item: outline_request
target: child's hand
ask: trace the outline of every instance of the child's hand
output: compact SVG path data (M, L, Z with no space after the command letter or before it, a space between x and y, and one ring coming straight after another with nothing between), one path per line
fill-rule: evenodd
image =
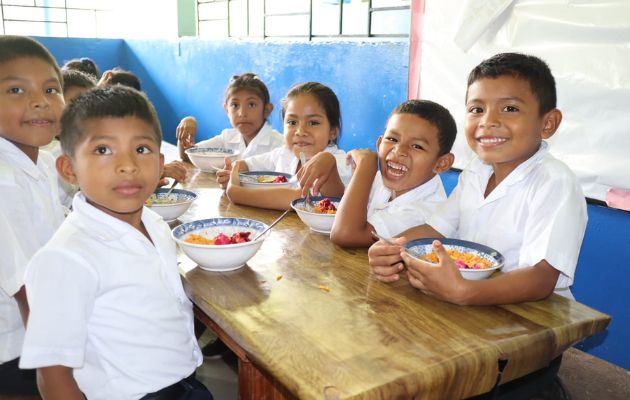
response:
M181 120L176 129L176 137L178 141L184 149L190 148L194 146L196 134L197 126L196 120L192 117L186 117Z
M374 152L369 149L353 149L347 153L346 160L346 165L351 165L353 171L357 169L361 165L369 165L374 167L374 169L377 169L377 165L378 153Z
M166 164L165 163L159 186L162 186L168 184L168 178L172 178L180 182L186 182L188 179L188 171L185 166L183 162L177 160Z
M225 165L224 165L223 169L217 171L216 174L217 181L222 189L226 189L233 169L232 164L230 158L226 156L224 160ZM240 185L240 178L238 181L238 185ZM235 165L236 168L237 161ZM238 173L238 168L237 171ZM237 177L238 179L238 174Z
M426 294L452 303L461 304L461 295L465 290L465 286L467 282L461 275L458 268L448 254L439 240L433 241L433 251L437 254L439 262L437 265L420 260L411 256L405 252L401 250L401 256L404 262L407 267L409 280L410 284L419 289Z
M225 183L225 187L236 187L234 186L240 187L240 180L239 173L242 171L247 169L245 162L241 160L237 160L239 161L235 161L229 173L227 181ZM229 163L227 156L226 158L226 164ZM218 171L217 174L220 172L222 171Z
M401 256L402 247L406 243L406 239L403 237L392 239L395 244L394 246L381 240L373 244L368 250L368 258L370 267L378 280L385 282L390 282L397 281L400 277L400 273L404 268Z
M297 174L302 190L302 195L305 196L308 190L312 188L312 193L318 193L320 189L327 181L331 175L332 172L336 170L336 161L333 155L327 152L320 152L310 159L306 164L301 166L301 168Z

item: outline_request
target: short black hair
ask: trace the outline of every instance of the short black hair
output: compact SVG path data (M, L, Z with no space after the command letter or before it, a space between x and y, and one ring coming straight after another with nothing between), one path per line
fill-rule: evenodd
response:
M96 87L97 83L93 76L87 74L77 70L62 69L63 83L63 89L64 93L69 89L73 87L77 87L81 88L90 89Z
M74 70L82 72L91 76L95 79L99 79L101 75L98 67L95 62L91 59L86 57L81 57L83 58L78 58L67 61L62 67L62 70Z
M249 72L232 76L225 91L224 100L225 102L234 93L242 90L246 90L256 94L262 100L264 105L270 104L270 97L268 89L264 83L256 74Z
M557 100L555 80L548 65L541 59L535 56L518 53L499 53L483 61L472 70L468 76L468 80L467 87L469 87L476 81L483 78L490 78L494 79L503 76L510 76L527 81L529 84L532 92L539 102L539 114L542 115L555 108ZM466 99L468 96L468 89L466 93Z
M281 101L281 114L283 121L285 116L288 102L299 95L306 94L313 95L320 103L324 109L328 120L332 128L338 128L338 132L337 137L332 141L336 144L341 136L341 114L339 101L334 91L327 86L317 82L307 82L293 85Z
M49 51L39 42L29 37L24 36L4 35L0 35L0 64L12 61L19 58L38 58L50 64L54 69L57 75L60 84L63 84L63 78L59 67L55 59Z
M162 134L159 121L154 107L144 94L132 88L120 85L114 85L106 87L93 89L79 96L67 105L61 117L61 125L60 142L64 154L73 157L76 147L82 140L84 136L83 123L91 119L116 118L133 117L141 119L153 127L157 143L160 145L162 140Z
M126 86L131 87L141 92L141 86L139 78L136 75L129 71L124 70L120 68L116 67L111 70L111 77L108 82L108 84L113 85L117 84Z
M428 100L421 100L413 99L404 102L395 107L389 115L388 120L394 115L401 114L412 114L429 122L437 128L438 132L439 152L439 157L450 152L454 143L457 133L457 129L455 121L448 109L435 102Z

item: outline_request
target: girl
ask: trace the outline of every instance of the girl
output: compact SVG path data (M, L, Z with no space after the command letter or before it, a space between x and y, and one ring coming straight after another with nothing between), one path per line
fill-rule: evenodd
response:
M282 116L283 120L285 145L267 153L237 161L231 171L225 170L217 172L217 180L222 186L227 183L226 194L233 203L280 210L289 208L292 200L302 197L309 189L327 196L342 196L344 189L344 183L349 181L351 172L345 163L345 151L338 149L336 144L340 135L341 123L339 102L334 92L325 85L313 81L292 86L282 101ZM247 188L240 186L238 172L267 170L296 174L300 181L300 186L261 189L257 188ZM303 166L300 161L300 153L304 153L307 162Z
M266 120L273 110L268 90L264 83L253 73L232 76L225 93L224 107L233 128L225 129L218 135L210 139L197 143L197 147L218 147L227 148L239 151L238 159L268 152L283 145L283 136L272 128ZM196 120L191 115L181 120L177 128L178 147L182 160L188 160L185 150L195 145L195 138L197 127Z

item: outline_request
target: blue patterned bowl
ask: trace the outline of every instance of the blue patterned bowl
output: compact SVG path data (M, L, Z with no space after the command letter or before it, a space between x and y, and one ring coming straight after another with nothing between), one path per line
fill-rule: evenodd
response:
M491 275L494 271L503 267L504 261L504 257L497 251L487 246L472 242L456 239L438 238L427 238L409 241L405 247L415 253L416 257L422 257L433 252L432 244L434 240L439 240L447 250L454 250L462 252L471 253L487 260L491 263L491 267L482 269L478 269L460 268L460 272L465 279L472 280L478 280L485 279Z
M193 147L185 151L193 164L196 167L205 172L213 172L224 167L225 163L224 159L228 155L233 161L240 152L236 150L225 148L201 147Z
M314 231L323 234L330 234L334 220L336 214L324 214L315 212L307 211L304 198L293 200L291 206L296 212L299 218ZM317 205L322 200L326 198L330 199L337 209L341 200L339 197L323 196L311 196L311 198L313 205Z
M255 254L270 233L269 231L254 241L253 238L269 226L259 221L243 218L217 217L208 219L192 221L178 226L172 230L172 236L186 255L194 261L203 269L211 271L228 271L240 268ZM242 243L221 245L210 245L189 243L184 240L191 234L197 234L209 239L214 238L220 233L230 236L238 232L250 232L251 241Z
M176 219L188 210L193 201L197 198L197 194L188 190L178 189L173 189L171 193L167 196L168 188L160 188L153 193L145 203L145 205L153 211L159 214L166 222L171 221Z
M252 187L256 188L273 187L289 187L296 181L293 176L293 175L286 173L271 171L247 171L239 174L240 182L243 187ZM287 182L268 182L279 176L284 176L287 180Z

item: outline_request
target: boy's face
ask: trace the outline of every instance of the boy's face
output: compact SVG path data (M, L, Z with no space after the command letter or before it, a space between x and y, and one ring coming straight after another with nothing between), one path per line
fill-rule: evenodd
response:
M95 118L84 121L81 127L84 135L81 142L76 145L73 159L65 155L61 156L57 163L58 172L69 182L78 185L90 204L116 218L131 223L139 217L145 201L155 190L161 175L164 161L152 126L139 118L130 116L122 118Z
M227 99L224 106L229 119L232 126L237 129L248 143L254 138L273 109L273 105L269 104L265 105L260 97L256 94L248 90L240 90L231 94Z
M59 120L64 107L64 101L60 82L55 70L49 63L36 57L22 57L0 64L0 135L13 143L28 155L37 154L38 148L47 144L59 133L60 127Z
M561 115L557 109L552 110L542 116L539 113L539 101L534 95L527 81L510 76L502 76L495 78L481 78L469 86L466 107L465 132L468 143L472 150L479 156L481 160L492 165L495 172L505 176L530 157L538 150L542 139L550 137L555 131L560 121L553 118Z
M438 157L439 151L438 128L428 121L413 114L405 113L393 114L388 121L384 135L378 139L377 144L380 167L384 185L395 192L396 196L403 194L417 187L430 180L435 174L449 168L444 168L441 162L443 157Z

